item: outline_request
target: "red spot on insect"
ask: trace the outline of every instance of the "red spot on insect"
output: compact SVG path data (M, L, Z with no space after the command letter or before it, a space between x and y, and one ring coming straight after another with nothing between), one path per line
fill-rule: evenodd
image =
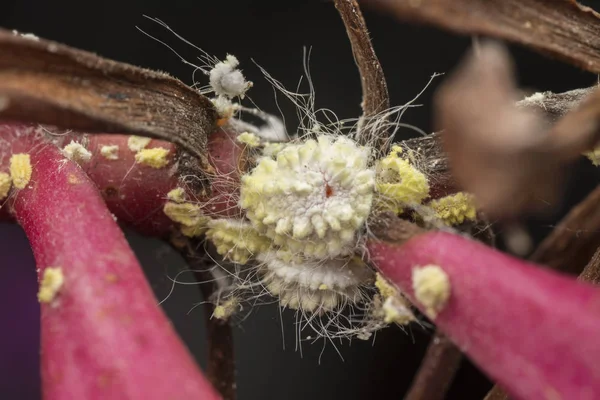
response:
M327 198L331 197L333 194L333 190L329 184L327 182L325 185L325 194Z

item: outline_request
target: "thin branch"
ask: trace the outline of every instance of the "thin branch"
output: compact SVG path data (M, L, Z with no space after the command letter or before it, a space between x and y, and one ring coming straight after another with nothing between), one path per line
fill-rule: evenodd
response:
M598 185L586 198L573 208L568 213L538 247L530 258L532 261L549 266L560 271L578 274L582 270L600 243L600 189Z
M409 22L422 22L464 34L480 34L516 42L594 73L600 73L600 15L588 7L582 6L573 0L396 0L369 0L368 2L394 13L397 18Z
M485 397L484 400L509 400L508 394L506 393L504 389L497 385L495 385L488 393Z
M582 272L579 276L579 280L595 284L600 284L600 246L594 254Z
M204 258L195 250L203 247L200 243L186 238L178 237L174 244L183 239L184 246L174 246L175 250L179 251L195 274L202 296L207 338L207 350L208 348L206 375L209 380L225 400L236 400L236 370L232 327L228 320L223 320L213 317L215 306L209 301L217 289L214 277L207 268Z
M381 65L372 46L364 19L356 0L334 0L335 5L342 19L351 43L354 58L360 73L363 94L362 107L363 113L359 128L364 128L367 132L360 132L359 140L363 143L373 144L375 148L385 151L389 144L389 138L386 132L374 124L368 124L369 120L389 108L389 99L386 81Z
M410 390L404 400L440 400L444 399L446 393L449 388L462 360L462 355L460 351L446 336L439 332L437 332L430 342L425 356Z
M195 274L198 281L203 283L199 285L203 297L204 305L204 311L207 336L208 360L206 375L215 388L219 391L224 400L235 400L236 396L235 359L232 327L229 321L212 317L216 306L207 300L215 292L215 285L211 283L205 283L214 278L206 271L201 270Z

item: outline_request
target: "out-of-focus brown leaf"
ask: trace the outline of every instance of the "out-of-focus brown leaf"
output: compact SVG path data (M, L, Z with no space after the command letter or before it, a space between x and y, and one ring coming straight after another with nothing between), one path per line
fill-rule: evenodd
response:
M600 141L600 92L594 88L582 89L557 95L538 94L515 103L519 93L515 86L512 66L507 52L500 44L486 42L473 51L450 78L442 86L436 95L435 107L437 128L443 129L442 140L449 159L453 175L458 185L474 194L481 208L491 217L506 217L528 210L542 208L551 201L561 184L564 166Z
M475 194L478 204L488 215L495 216L512 214L530 205L534 199L549 199L560 175L559 162L548 154L545 147L547 123L542 114L531 109L520 108L515 105L518 95L514 82L513 71L509 56L501 45L494 43L483 43L477 52L472 52L453 75L447 80L437 93L435 103L436 127L444 130L442 140L451 164L453 175L459 186Z
M175 143L202 159L206 156L206 136L214 129L217 117L214 108L208 99L176 79L165 74L102 58L94 54L42 39L31 39L0 29L0 119L35 122L88 132L133 133L167 140Z
M600 73L600 15L588 7L582 6L573 0L364 0L391 12L398 18L406 21L427 23L463 34L481 34L516 42L594 73Z

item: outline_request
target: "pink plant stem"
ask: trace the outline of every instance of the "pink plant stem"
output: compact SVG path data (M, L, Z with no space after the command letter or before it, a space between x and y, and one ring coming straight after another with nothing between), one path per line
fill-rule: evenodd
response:
M177 187L182 187L186 192L188 199L201 205L205 214L215 217L230 217L241 213L237 205L240 171L240 163L243 158L243 147L235 141L236 132L229 127L216 129L208 138L208 159L212 169L209 173L211 191L207 193L196 193L180 180L179 161L176 156L176 147L171 143L153 139L146 148L163 147L170 151L167 166L158 169L135 163L135 153L128 148L129 135L101 134L90 135L86 147L92 154L90 161L82 163L82 168L98 188L110 211L122 222L144 234L155 236L165 236L177 227L163 212L169 191ZM14 142L24 135L32 140L44 131L32 125L12 123L0 124L0 172L7 172L10 154L14 151ZM61 147L73 140L81 142L81 133L53 137L54 143ZM108 159L101 154L101 149L105 146L118 146L117 159ZM0 207L0 221L12 219L7 207ZM40 144L49 139L38 137ZM189 181L200 178L188 176Z
M22 137L12 142L14 151L30 150L33 173L30 185L14 194L14 210L31 243L41 277L47 267L61 267L66 281L53 301L42 305L42 371L43 391L45 400L84 399L217 399L218 395L204 378L158 305L134 255L94 185L77 165L63 158L56 147L31 143Z
M433 264L442 268L450 278L452 295L434 321L476 364L517 399L600 399L600 289L537 266L508 256L469 239L443 232L431 232L416 236L401 245L372 241L368 246L373 262L390 279L423 311L422 305L415 298L411 276L414 267Z

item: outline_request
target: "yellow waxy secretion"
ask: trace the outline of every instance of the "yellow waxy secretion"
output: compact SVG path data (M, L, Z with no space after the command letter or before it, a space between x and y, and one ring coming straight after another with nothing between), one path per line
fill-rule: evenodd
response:
M398 296L399 294L398 290L379 273L377 273L376 276L375 285L378 290L383 298L386 299L390 297Z
M10 175L6 173L0 173L0 200L1 200L5 199L8 195L9 192L12 185L12 180Z
M227 320L230 316L234 314L239 304L239 300L235 297L233 297L216 306L213 312L213 317L222 320Z
M247 263L250 258L257 254L268 250L271 245L271 240L264 236L260 235L250 223L239 220L231 219L217 219L211 220L208 224L209 228L206 234L207 239L211 240L216 247L218 253L231 261L241 264Z
M133 135L128 138L128 140L127 144L129 149L134 152L138 152L145 148L151 141L152 140L151 138L143 137Z
M178 187L174 189L173 189L167 193L167 199L173 201L177 203L182 203L186 200L185 197L185 192L183 188Z
M29 154L21 153L12 155L10 159L10 173L13 183L16 188L21 189L25 188L29 182L31 178L32 172L32 168Z
M47 267L44 271L42 279L40 283L40 287L38 293L38 298L39 302L44 303L49 303L54 300L64 283L64 277L61 267Z
M600 166L600 146L597 146L592 150L588 152L583 153L592 163L595 166Z
M149 166L153 168L161 168L167 165L168 161L167 157L169 153L169 150L161 147L156 147L158 148L143 149L136 153L135 158L137 163Z
M407 303L402 297L398 296L399 297L389 297L385 299L382 306L382 310L384 315L383 321L388 324L394 323L400 325L405 325L415 320L415 317Z
M399 146L394 146L390 154L384 158L380 160L377 166L376 189L378 196L377 202L378 206L390 209L397 212L401 211L403 205L411 205L420 204L423 200L429 196L429 184L425 175L416 168L408 161L399 157L402 150Z
M173 221L182 225L181 231L185 236L194 237L204 234L208 228L208 223L212 220L203 214L199 205L188 203L167 202L163 209L164 213Z
M434 319L437 315L445 306L451 294L451 286L449 278L445 271L440 266L434 265L428 265L414 268L412 272L412 280L413 288L416 300L424 306L427 316Z
M383 301L381 308L382 315L384 322L388 324L393 323L400 325L404 325L414 320L415 318L407 303L397 288L380 274L378 272L376 275L375 285L379 292Z
M466 220L475 220L477 212L473 200L473 196L463 192L455 193L432 201L427 204L434 210L437 217L443 221L447 225L455 225L463 223Z
M260 138L256 135L252 133L246 132L244 132L237 136L236 140L241 143L246 145L250 147L258 147L260 144Z

